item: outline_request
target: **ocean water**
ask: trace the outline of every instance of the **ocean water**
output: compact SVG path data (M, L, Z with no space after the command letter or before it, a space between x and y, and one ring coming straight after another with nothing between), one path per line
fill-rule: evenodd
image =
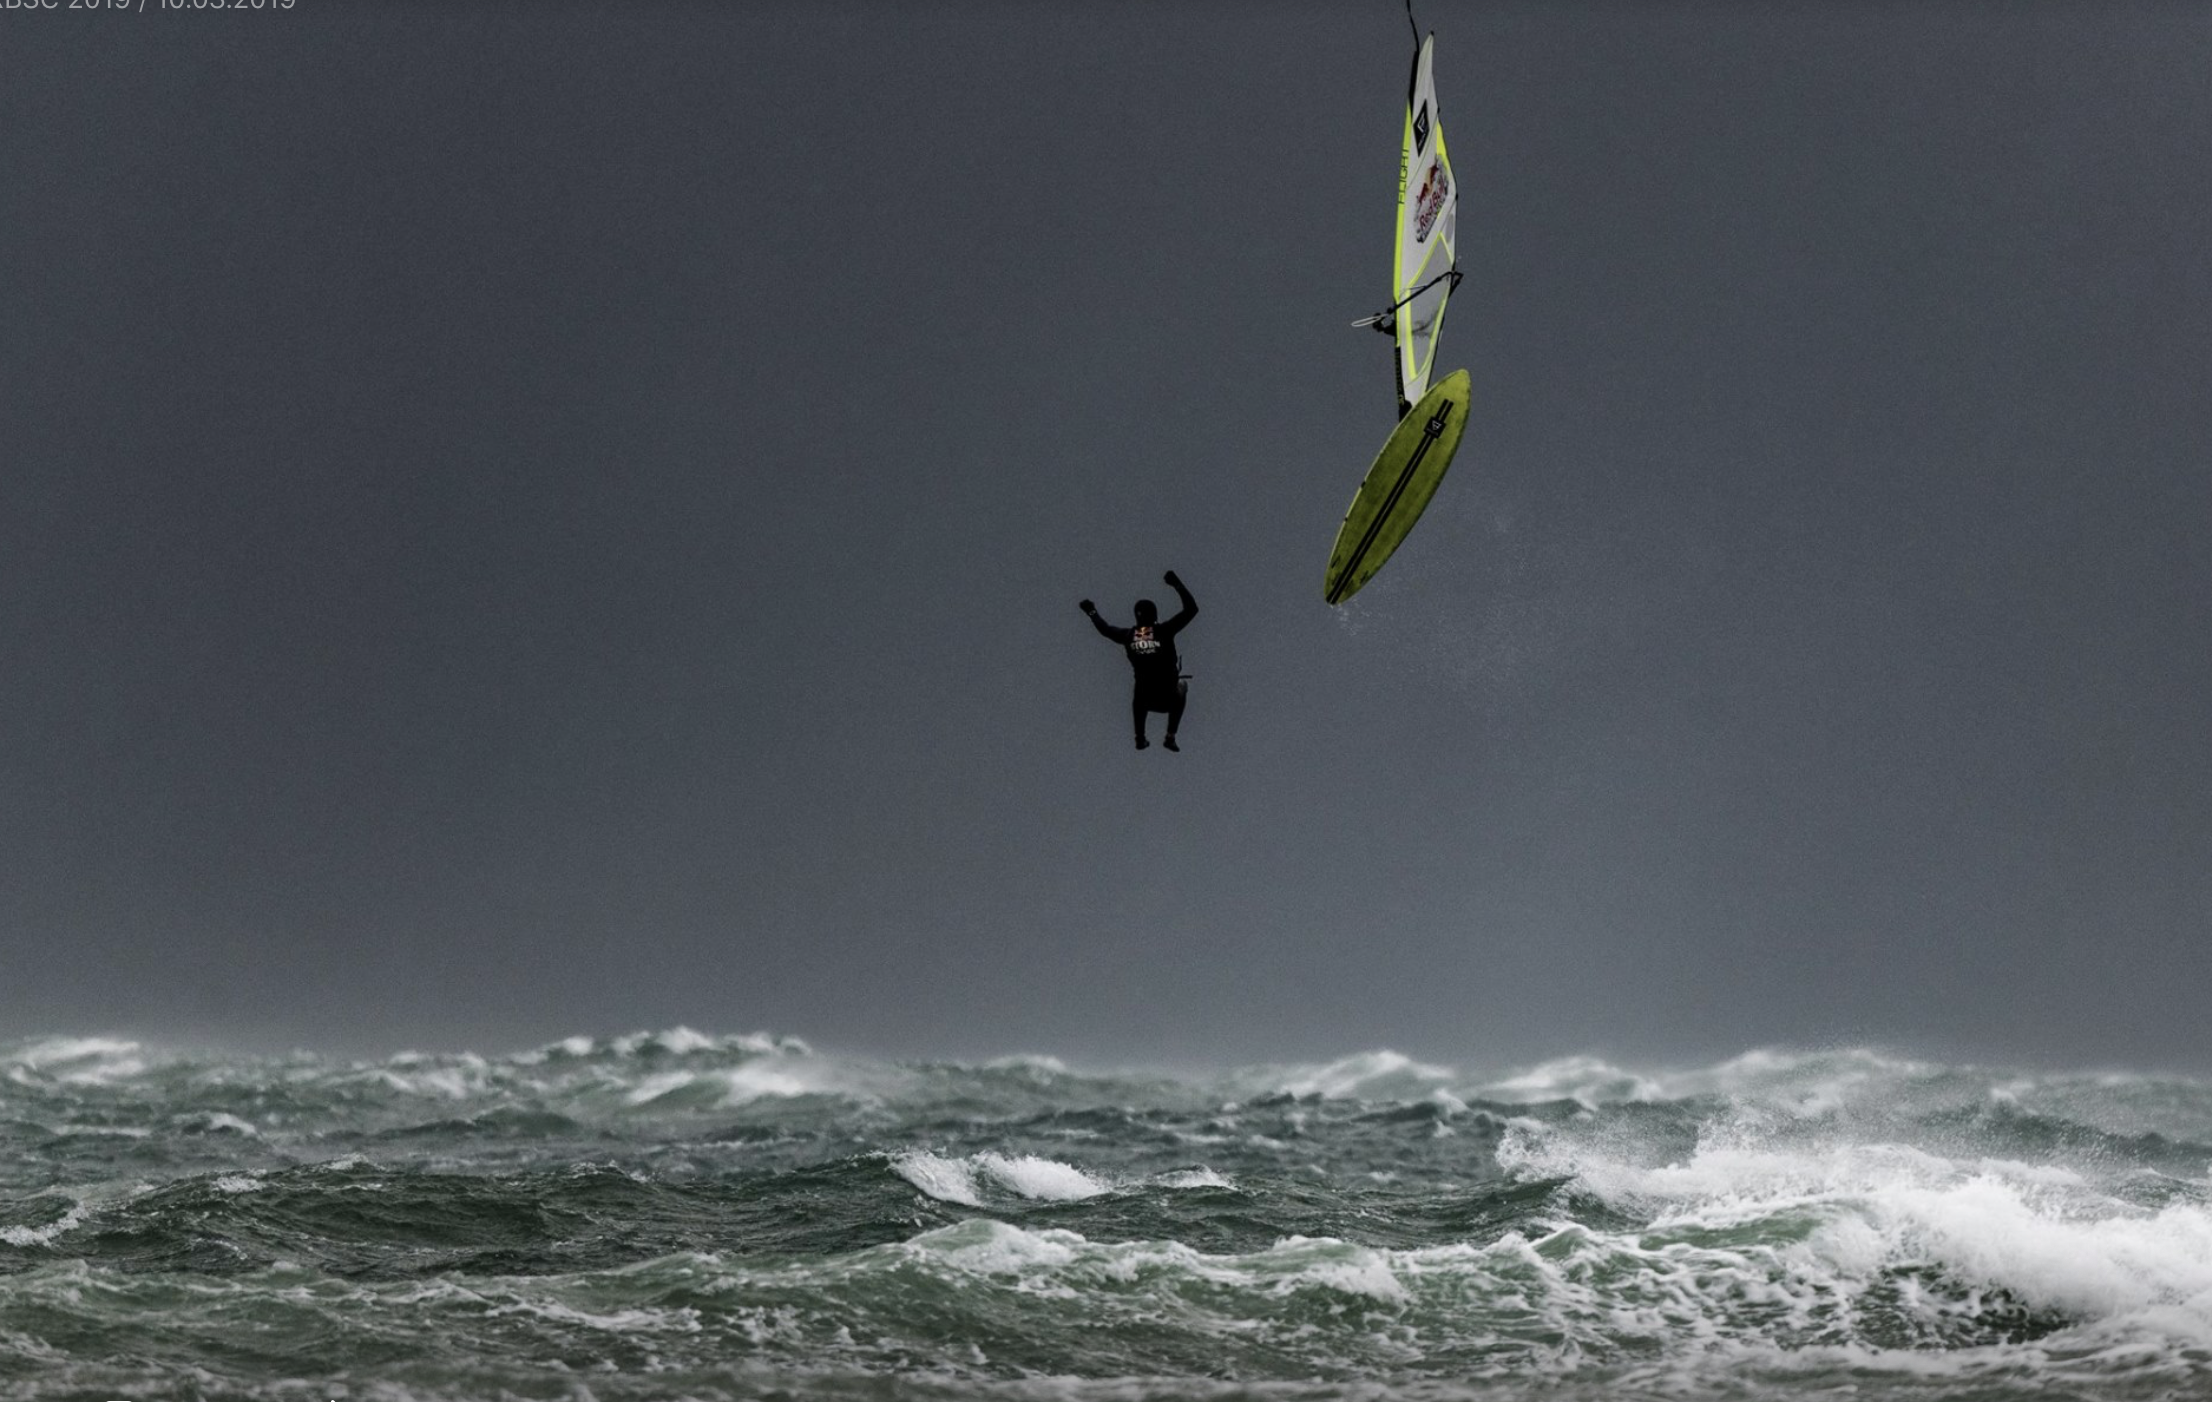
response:
M1755 1052L1713 1067L1658 1071L1578 1058L1502 1074L1420 1064L1390 1052L1205 1075L1095 1074L1036 1057L977 1064L894 1063L816 1053L795 1040L671 1031L485 1055L222 1057L93 1038L0 1044L0 1398L1117 1399L2212 1399L2212 1082L2139 1076L2029 1074L1859 1051Z

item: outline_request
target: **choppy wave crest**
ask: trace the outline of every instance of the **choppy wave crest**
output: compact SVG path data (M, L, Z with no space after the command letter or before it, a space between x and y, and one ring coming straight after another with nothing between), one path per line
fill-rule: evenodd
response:
M674 1031L572 1039L507 1056L413 1053L372 1060L223 1057L96 1037L0 1044L0 1396L285 1396L546 1397L748 1396L1261 1397L1804 1397L2177 1399L2212 1396L2212 1085L2181 1077L1992 1071L1865 1050L1757 1051L1711 1067L1626 1067L1588 1056L1499 1071L1463 1071L1387 1051L1203 1077L1088 1073L1041 1056L970 1064L886 1062L824 1054L793 1038Z

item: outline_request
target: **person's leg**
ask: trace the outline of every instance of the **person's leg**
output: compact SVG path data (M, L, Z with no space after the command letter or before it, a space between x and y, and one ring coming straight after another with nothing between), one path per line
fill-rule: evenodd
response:
M1167 707L1167 722L1164 743L1169 750L1179 750L1175 735L1187 701L1187 682L1178 680Z
M1147 718L1150 709L1146 704L1146 698L1141 689L1133 693L1132 702L1132 713L1135 736L1135 748L1142 749L1149 747L1149 742L1146 736Z

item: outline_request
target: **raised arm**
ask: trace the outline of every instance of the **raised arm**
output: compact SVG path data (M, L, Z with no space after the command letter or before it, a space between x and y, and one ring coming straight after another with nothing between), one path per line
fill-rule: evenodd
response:
M1126 645L1131 639L1131 630L1116 627L1106 623L1099 615L1092 600L1086 599L1080 602L1079 607L1100 634L1119 645Z
M1165 581L1178 595L1181 606L1178 612L1161 626L1160 632L1171 637L1194 619L1198 612L1197 602L1173 570L1169 570L1164 577Z

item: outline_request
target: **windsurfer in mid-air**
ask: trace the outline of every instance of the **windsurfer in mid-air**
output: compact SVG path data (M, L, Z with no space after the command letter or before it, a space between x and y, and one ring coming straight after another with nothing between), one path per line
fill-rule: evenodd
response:
M1140 599L1134 606L1135 627L1119 628L1101 619L1092 600L1083 599L1079 606L1101 635L1124 647L1135 674L1132 707L1136 749L1149 747L1146 731L1148 714L1157 711L1167 715L1163 746L1172 751L1180 750L1176 736L1187 698L1187 682L1180 673L1175 637L1197 614L1199 605L1172 569L1163 578L1179 597L1181 609L1165 622L1158 621L1157 607L1150 599Z

